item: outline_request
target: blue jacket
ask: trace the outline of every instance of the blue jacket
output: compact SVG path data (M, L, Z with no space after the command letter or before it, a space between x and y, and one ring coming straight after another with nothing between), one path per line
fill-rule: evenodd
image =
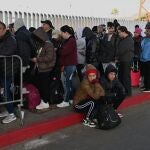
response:
M145 62L150 61L150 38L144 38L141 43L142 51L140 56L140 60L143 62Z

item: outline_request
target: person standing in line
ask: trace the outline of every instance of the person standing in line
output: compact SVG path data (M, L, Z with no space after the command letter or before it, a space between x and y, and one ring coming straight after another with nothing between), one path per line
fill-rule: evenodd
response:
M118 77L120 81L123 85L125 88L126 94L127 96L131 96L132 95L131 84L131 78L130 74L131 68L131 63L133 59L134 53L134 43L133 39L130 34L130 33L125 26L121 26L118 28L118 32L120 39L117 46L117 53L118 69Z
M146 30L145 32L146 36L142 39L141 44L142 49L140 59L141 63L142 61L142 66L141 66L143 73L144 81L144 85L143 92L150 92L150 22L148 22L145 27L145 31Z
M47 34L50 41L52 40L52 31L55 29L54 26L53 26L51 21L49 20L44 20L46 21L41 21L42 25L42 27Z
M85 59L86 47L86 43L85 38L82 37L83 28L78 28L75 33L76 37L75 35L76 39L77 49L77 59L78 63L77 66L77 70L80 82L83 80L83 74L82 70L84 69L85 63Z
M13 61L12 62L12 58L6 58L6 64L4 58L0 58L0 86L2 86L4 88L3 95L1 98L3 97L4 101L6 98L6 102L12 101L13 100L12 93L11 89L13 81L13 76L19 72L17 72L18 68L18 62L13 59ZM6 29L6 25L2 22L0 22L0 55L3 56L9 56L16 55L17 45L15 38L8 29L7 31ZM10 103L5 105L6 107L6 111L0 113L0 118L4 118L2 121L2 123L9 123L16 120L15 112L13 103ZM13 63L13 67L12 69L12 65Z
M72 100L73 96L73 89L72 80L73 74L76 69L77 61L77 51L76 40L74 36L74 32L73 28L67 25L60 27L61 35L63 37L64 41L59 50L59 58L60 58L59 62L64 74L65 80L65 97L63 102L59 104L57 104L57 107L61 107L60 108L64 107L68 107L70 104L70 100Z
M40 94L41 100L40 104L37 106L36 107L37 110L40 110L49 108L50 98L50 84L52 80L52 71L55 65L56 59L56 53L53 46L52 42L48 40L48 36L47 35L44 31L43 28L40 27L34 31L33 34L34 38L35 38L38 49L37 48L37 53L36 57L32 58L32 60L35 64L36 70L36 78L37 80L36 85L38 89Z

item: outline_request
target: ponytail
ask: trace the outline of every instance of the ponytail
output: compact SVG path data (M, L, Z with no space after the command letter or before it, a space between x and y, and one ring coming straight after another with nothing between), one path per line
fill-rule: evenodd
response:
M67 25L62 26L60 29L62 32L68 32L71 36L75 36L73 35L75 34L73 28Z

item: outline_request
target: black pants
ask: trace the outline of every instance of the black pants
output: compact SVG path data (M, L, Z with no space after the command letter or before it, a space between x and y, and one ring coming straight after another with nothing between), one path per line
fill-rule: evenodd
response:
M146 89L150 89L150 61L146 62L142 62L142 66L140 67L142 67L142 71L144 79L144 86Z
M97 103L93 100L84 100L82 101L76 105L75 104L75 108L74 106L76 112L83 113L86 115L86 118L93 119L94 114L93 116L93 114L97 107Z
M42 72L44 73L39 72L37 73L36 82L37 80L36 85L40 93L41 99L46 103L50 101L50 84L52 80L51 73L52 72Z
M131 87L131 78L130 74L131 68L131 62L119 62L118 69L118 77L120 81L123 85L125 87L126 93L128 96L131 96L132 92Z
M79 64L75 67L77 68L78 75L80 82L83 80L83 75L82 70L84 67L84 65L83 64Z
M118 95L117 97L113 97L112 100L112 102L114 109L117 109L123 101L125 99L125 95Z
M126 96L122 94L116 96L110 97L112 96L107 97L107 96L102 97L100 103L99 102L100 105L109 104L113 105L113 108L116 110L120 105L122 103Z

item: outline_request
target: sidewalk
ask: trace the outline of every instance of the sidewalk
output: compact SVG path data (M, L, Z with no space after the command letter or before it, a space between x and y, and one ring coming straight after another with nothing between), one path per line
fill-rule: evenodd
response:
M40 113L33 113L26 110L25 109L25 114L24 125L22 128L19 124L19 119L15 122L6 125L2 124L1 123L0 130L0 148L4 147L5 146L17 143L24 140L43 135L43 134L53 132L66 127L77 124L78 123L82 120L82 115L75 113L72 111L72 107L68 107L70 108L56 109L54 109L46 112ZM133 94L134 96L127 98L119 108L120 110L125 108L139 104L145 101L150 100L150 94L148 93L140 93L138 89L134 88L136 89L133 89Z

